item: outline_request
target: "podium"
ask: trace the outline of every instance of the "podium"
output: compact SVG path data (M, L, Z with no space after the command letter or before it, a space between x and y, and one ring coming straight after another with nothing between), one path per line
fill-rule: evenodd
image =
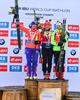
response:
M41 99L41 95L42 97L43 98L44 98L44 100L47 100L50 98L48 97L52 98L50 97L55 98L59 98L57 96L58 94L61 99L61 100L65 100L64 99L65 94L68 94L68 80L48 80L38 79L36 80L25 80L25 88L27 88L27 91L28 95L27 93L28 100L39 100L43 100L43 99ZM53 90L53 92L54 92L56 93L51 94ZM54 99L52 100L57 100L55 99Z

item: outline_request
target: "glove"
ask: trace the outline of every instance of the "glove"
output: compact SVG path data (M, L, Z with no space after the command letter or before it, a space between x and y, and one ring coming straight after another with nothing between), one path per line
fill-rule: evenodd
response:
M66 42L66 39L63 39L62 42Z
M40 44L41 44L41 41L34 41L34 43L35 45Z
M59 44L58 42L58 46L62 46L64 44L60 42Z

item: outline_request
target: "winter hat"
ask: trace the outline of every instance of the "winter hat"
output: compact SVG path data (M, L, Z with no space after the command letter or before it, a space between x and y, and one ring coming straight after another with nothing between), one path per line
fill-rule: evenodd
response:
M37 23L38 22L34 21L30 24L33 25L37 25Z
M50 23L47 19L44 24L45 25L50 25Z
M62 26L62 23L59 21L56 22L56 27L58 25Z

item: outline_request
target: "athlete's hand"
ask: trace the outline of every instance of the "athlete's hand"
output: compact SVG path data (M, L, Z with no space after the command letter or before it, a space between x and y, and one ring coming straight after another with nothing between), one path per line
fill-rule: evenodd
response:
M58 42L58 46L62 46L64 44L60 42L59 44Z
M34 43L35 45L40 44L41 44L41 41L34 41Z

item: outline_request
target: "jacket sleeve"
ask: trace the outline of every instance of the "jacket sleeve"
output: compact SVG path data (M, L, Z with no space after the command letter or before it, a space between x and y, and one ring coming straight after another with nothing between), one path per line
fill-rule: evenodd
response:
M28 33L29 29L24 27L20 26L20 30L26 33Z
M39 31L38 36L38 41L41 41L41 33Z
M51 44L57 46L59 44L55 42L55 32L53 32L51 36Z

